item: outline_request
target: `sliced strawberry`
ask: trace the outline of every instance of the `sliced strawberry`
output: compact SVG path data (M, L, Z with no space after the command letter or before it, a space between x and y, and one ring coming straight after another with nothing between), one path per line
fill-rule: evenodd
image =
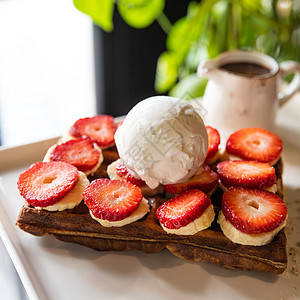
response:
M217 173L222 184L226 187L237 186L251 188L259 188L263 189L271 186L276 183L276 178L275 169L270 164L252 161L225 161L217 164Z
M185 192L165 202L157 209L155 214L157 218L163 226L169 229L178 229L187 225L191 222L200 217L203 213L208 207L211 203L210 198L206 194L199 190L193 189Z
M95 217L103 220L114 221L119 221L124 219L132 214L136 210L140 203L143 197L140 189L136 186L128 182L119 180L111 180L103 178L95 180L87 187L83 193L83 198L85 203Z
M56 146L51 153L50 158L51 161L62 161L67 162L75 166L79 170L83 172L90 170L97 164L100 156L100 152L96 149L95 150L94 144L90 139L86 138L80 138L75 140L70 140L62 144Z
M33 164L30 168L22 172L19 177L18 186L20 193L30 205L41 207L46 207L54 204L58 202L70 191L75 187L79 177L78 170L73 165L63 162L38 162Z
M116 167L116 174L120 177L129 182L140 187L146 185L146 184L142 179L136 178L131 170L129 169L120 161L120 162L116 164L115 169Z
M282 140L276 135L264 129L260 128L244 128L233 133L229 138L226 145L226 149L227 153L234 155L242 159L247 160L252 160L269 163L275 160L279 157L282 150Z
M206 128L208 136L208 146L207 155L205 161L206 162L211 159L217 154L219 145L220 143L220 137L219 133L216 129L209 126L206 126Z
M231 188L223 194L222 203L222 211L227 221L228 221L237 229L248 234L253 234L270 232L282 224L287 215L287 208L282 199L273 193L265 190L257 189L249 189L238 187Z
M83 118L76 121L70 129L69 131L71 135L77 138L84 138L89 137L93 142L97 143L99 147L105 148L110 146L114 144L114 136L117 126L114 121L113 117L106 115L99 115L89 118Z
M216 173L207 165L203 165L203 171L199 174L194 175L194 176L187 181L186 182L166 185L164 185L165 190L169 193L176 194L180 194L185 191L187 190L194 189L198 189L206 193L210 192L217 186L218 182L218 177Z

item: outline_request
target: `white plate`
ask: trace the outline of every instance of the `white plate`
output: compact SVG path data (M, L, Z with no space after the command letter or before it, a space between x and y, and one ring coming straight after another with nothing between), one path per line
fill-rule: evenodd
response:
M156 254L145 254L137 251L119 252L100 252L78 245L61 242L51 237L35 237L20 230L15 224L17 216L24 202L19 195L16 184L20 172L36 161L41 160L49 146L56 141L53 139L22 146L0 150L0 226L1 236L12 259L28 294L31 299L53 299L57 300L70 299L171 299L295 299L300 297L300 280L299 276L300 268L300 185L299 181L300 175L300 111L296 109L295 105L299 105L299 101L294 101L294 106L289 104L280 112L278 132L284 140L284 177L286 200L288 205L289 217L287 229L288 239L289 264L287 270L281 275L267 273L227 270L209 263L194 263L185 261L174 256L166 250Z

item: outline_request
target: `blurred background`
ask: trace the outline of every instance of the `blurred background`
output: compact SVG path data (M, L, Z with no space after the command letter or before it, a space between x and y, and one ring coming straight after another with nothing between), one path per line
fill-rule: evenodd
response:
M143 98L156 93L169 95L187 99L201 97L204 92L207 80L198 78L195 73L196 69L200 62L213 58L222 52L235 49L254 50L271 55L279 62L286 60L300 60L300 0L213 0L191 1L184 0L178 1L157 0L93 1L74 0L75 6L81 11L91 17L94 22L94 34L97 108L98 112L119 115L126 114L131 107Z
M9 147L61 135L78 118L103 113L118 116L126 114L132 106L144 98L157 94L165 94L186 99L201 97L205 91L206 79L199 79L194 72L201 61L213 58L224 51L235 49L250 49L266 53L274 57L277 61L292 60L300 61L300 0L204 0L200 1L174 0L37 0L0 0L0 146ZM26 295L0 239L1 266L0 279L0 299L27 299Z
M0 128L2 145L9 146L60 135L62 131L74 118L84 115L90 115L95 113L95 93L92 22L89 17L79 12L70 0L43 0L39 1L35 0L0 0Z
M193 98L202 96L206 85L206 79L197 78L195 71L201 61L216 57L221 52L234 49L251 49L269 54L279 61L290 59L300 61L300 0L210 0L194 1L182 0L178 1L164 0L59 0L0 0L0 129L2 145L15 145L59 135L79 117L91 116L97 113L104 113L117 116L126 114L130 108L143 98L157 94L167 94L178 97Z

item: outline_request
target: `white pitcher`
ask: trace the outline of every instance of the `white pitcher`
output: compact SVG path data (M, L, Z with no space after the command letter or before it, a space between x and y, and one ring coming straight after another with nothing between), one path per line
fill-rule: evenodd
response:
M299 90L300 84L300 65L293 61L289 61L279 64L271 57L262 53L236 50L235 51L225 52L213 60L201 63L198 68L198 76L210 78L209 79L201 104L206 112L204 119L205 123L218 129L223 136L227 137L233 132L241 128L248 127L260 127L268 129L272 131L274 128L277 110L284 104ZM267 69L266 74L249 76L232 72L224 69L224 65L232 64L234 63L247 63L259 65ZM291 83L287 85L283 92L279 92L279 88L284 77L291 73L296 73Z

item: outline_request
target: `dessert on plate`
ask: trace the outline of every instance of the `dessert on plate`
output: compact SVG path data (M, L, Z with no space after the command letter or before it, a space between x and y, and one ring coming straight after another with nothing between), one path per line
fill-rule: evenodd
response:
M208 142L207 132L202 119L195 109L186 102L175 98L159 96L149 98L140 102L132 108L115 134L115 141L120 158L125 165L134 172L152 189L156 188L160 184L171 184L185 181L195 174L202 165L206 157Z
M278 136L271 132L265 129L261 128L244 128L237 131L231 134L226 143L226 150L224 154L227 160L253 160L261 162L265 162L274 165L279 160L282 149L282 141Z
M239 160L237 161L224 161L217 164L216 168L219 179L219 185L222 189L224 191L233 186L238 187L253 188L264 189L275 192L277 191L276 178L276 172L274 167L267 163L263 163L254 161L249 161Z
M102 226L109 227L120 227L134 222L144 217L147 212L149 212L149 208L148 201L144 198L140 189L135 185L122 180L112 180L101 178L93 181L84 191L82 195L85 203L88 208L93 219L97 220Z
M85 188L90 184L85 174L72 165L68 163L57 161L52 162L37 162L31 165L30 168L22 172L19 177L18 186L20 193L27 203L39 210L60 211L67 209L71 209L80 204L82 200L82 194Z
M235 243L246 245L259 246L269 244L280 230L286 225L287 213L287 209L282 199L273 193L262 189L252 189L237 187L232 187L223 194L222 201L222 208L219 213L218 222L225 236Z
M151 97L140 102L128 113L121 125L117 125L113 141L106 144L109 148L102 150L103 160L97 171L77 194L79 199L73 207L51 211L44 209L52 205L52 198L59 203L63 197L71 194L80 173L87 177L82 171L77 171L76 164L62 161L38 162L21 174L18 183L19 190L26 202L19 215L17 225L23 230L37 236L49 234L60 240L80 244L98 250L140 250L147 253L156 253L166 248L175 255L186 260L211 262L230 269L244 269L282 273L287 265L285 226L287 218L287 210L282 198L282 163L280 157L282 146L281 140L274 134L259 128L242 129L242 134L234 132L227 142L226 154L219 155L220 136L217 129L205 125L196 110L185 101L169 97ZM92 132L94 145L97 138L97 134L111 132L112 125L107 125L107 118L96 118L98 124L94 126L94 118L83 118L84 122L75 122L82 132ZM92 138L82 134L70 140L86 141ZM47 198L40 197L36 191L46 191ZM56 163L59 171L50 175ZM64 168L69 175L65 177L60 174ZM105 128L97 133L96 128ZM99 120L103 120L105 125L101 125ZM230 149L240 149L238 153ZM87 129L81 124L86 122Z
M207 153L205 161L205 163L210 164L212 164L218 160L219 156L219 155L220 135L217 129L214 128L210 126L206 126L206 128L208 136L208 146Z
M66 134L62 136L62 140L64 141L72 139L84 138L88 137L94 142L102 149L106 149L111 147L115 144L114 141L114 134L118 126L115 122L114 117L107 115L96 115L98 116L84 118L77 120L69 129Z
M80 138L76 139L72 139L62 143L56 144L49 148L44 158L44 161L63 161L69 163L73 165L80 171L84 172L87 176L91 174L92 175L96 173L103 161L103 156L101 148L89 138Z
M155 215L159 221L163 229L168 233L180 235L193 235L196 233L209 227L213 221L215 216L214 209L210 199L205 193L197 189L190 189L171 199L163 203L156 211Z

